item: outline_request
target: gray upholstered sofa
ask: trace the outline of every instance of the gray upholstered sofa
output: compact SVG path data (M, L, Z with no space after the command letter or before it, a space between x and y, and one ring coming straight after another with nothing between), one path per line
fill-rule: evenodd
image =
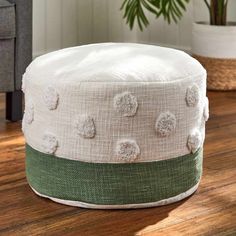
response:
M8 120L15 121L22 119L22 97L21 86L22 76L26 68L32 59L32 0L0 0L0 92L6 92L6 117Z

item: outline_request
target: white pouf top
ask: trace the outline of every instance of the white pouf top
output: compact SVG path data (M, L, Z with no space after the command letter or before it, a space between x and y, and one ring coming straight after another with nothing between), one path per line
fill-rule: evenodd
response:
M181 51L167 48L141 44L119 43L106 43L102 44L95 44L76 47L61 50L47 54L38 58L28 67L27 72L37 80L46 80L45 83L52 82L53 79L57 79L57 83L64 83L66 77L66 81L72 83L76 83L84 81L95 82L106 82L113 81L136 82L146 81L144 82L163 81L173 81L188 77L205 75L205 71L201 65L187 54Z
M200 63L182 51L149 45L120 43L107 43L103 44L96 44L64 49L44 55L35 59L27 69L23 79L23 89L25 93L26 106L23 127L27 143L37 150L65 158L91 162L141 162L167 159L187 154L195 151L201 146L204 139L205 125L208 115L208 106L206 96L206 73Z

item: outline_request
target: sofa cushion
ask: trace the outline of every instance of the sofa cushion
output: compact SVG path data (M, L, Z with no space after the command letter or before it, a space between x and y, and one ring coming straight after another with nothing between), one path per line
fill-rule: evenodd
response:
M15 36L15 5L5 0L0 0L0 39L14 38Z

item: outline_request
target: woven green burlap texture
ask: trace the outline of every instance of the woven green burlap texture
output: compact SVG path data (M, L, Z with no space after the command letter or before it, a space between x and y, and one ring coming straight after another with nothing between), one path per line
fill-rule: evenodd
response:
M65 159L39 152L26 144L26 171L28 182L34 189L40 193L48 196L66 200L71 200L89 203L110 205L131 204L154 202L172 197L186 191L198 183L202 173L202 160L203 152L200 148L196 153L178 157L169 160L135 163L91 163Z

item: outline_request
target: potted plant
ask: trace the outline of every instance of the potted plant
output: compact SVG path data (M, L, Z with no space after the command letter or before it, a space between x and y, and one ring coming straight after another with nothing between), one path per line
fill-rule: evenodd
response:
M192 50L193 56L197 58L201 62L208 72L208 89L221 90L236 90L236 24L231 22L227 22L227 12L228 0L203 0L209 11L209 22L197 22L193 24L192 39ZM142 31L143 28L148 26L149 22L145 14L144 8L145 9L153 14L157 17L163 16L165 20L170 24L172 20L177 23L181 18L183 13L186 9L186 4L188 4L190 0L124 0L121 9L124 10L124 17L132 30L135 20Z

